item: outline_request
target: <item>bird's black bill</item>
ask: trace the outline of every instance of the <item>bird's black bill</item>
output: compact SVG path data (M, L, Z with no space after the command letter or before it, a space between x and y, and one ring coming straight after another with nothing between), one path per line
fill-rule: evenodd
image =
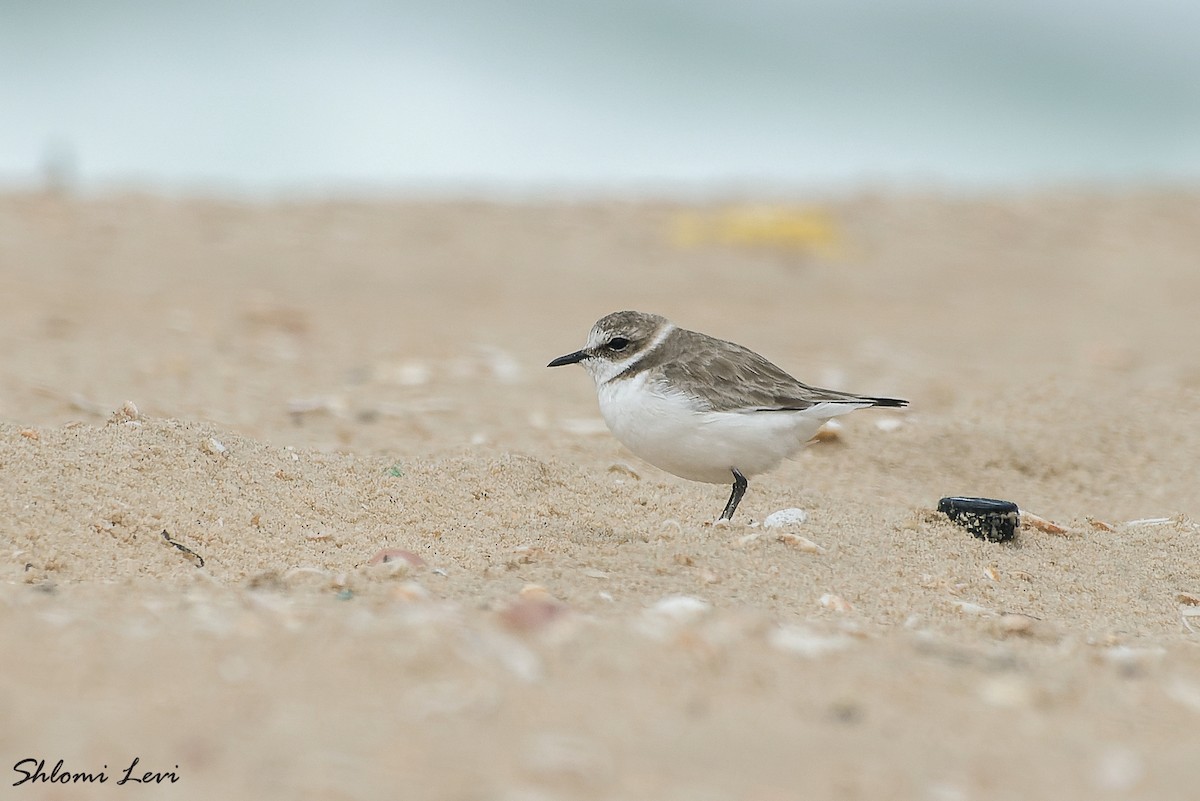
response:
M555 367L578 363L587 358L589 354L582 350L573 353L558 357L549 363L547 367Z

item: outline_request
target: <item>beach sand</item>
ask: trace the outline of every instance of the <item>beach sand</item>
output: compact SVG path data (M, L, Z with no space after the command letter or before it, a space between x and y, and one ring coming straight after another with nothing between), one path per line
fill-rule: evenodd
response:
M125 776L163 780L153 798L768 801L787 799L1192 799L1200 774L1200 194L1163 190L1111 193L1060 190L1009 196L867 193L780 203L307 201L254 203L117 194L88 198L16 193L0 197L0 596L0 766L7 786L43 768L108 777L103 788L28 780L11 797L68 799L104 796ZM606 432L586 373L544 364L581 346L594 319L622 307L646 310L755 349L808 383L911 400L910 409L856 411L834 435L752 483L732 526L713 526L729 488L685 482L638 461ZM1059 526L1023 527L1013 543L979 541L933 510L942 495L1001 497ZM767 514L795 506L808 512L803 524L766 530Z

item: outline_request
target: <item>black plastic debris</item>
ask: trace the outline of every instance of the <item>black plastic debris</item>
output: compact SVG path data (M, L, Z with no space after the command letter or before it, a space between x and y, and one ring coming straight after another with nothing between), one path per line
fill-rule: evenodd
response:
M1014 538L1020 523L1018 506L1014 502L993 499L972 497L943 497L938 504L938 511L944 513L953 521L964 528L976 537L994 542L1004 542Z

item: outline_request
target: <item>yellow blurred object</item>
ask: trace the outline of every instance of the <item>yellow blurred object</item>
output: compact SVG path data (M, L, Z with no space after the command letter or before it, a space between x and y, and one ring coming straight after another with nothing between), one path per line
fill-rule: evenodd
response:
M672 221L671 242L679 247L695 247L710 243L749 248L775 248L836 257L840 252L840 236L834 221L823 211L783 207L761 206L731 207L711 213L686 212L676 215Z

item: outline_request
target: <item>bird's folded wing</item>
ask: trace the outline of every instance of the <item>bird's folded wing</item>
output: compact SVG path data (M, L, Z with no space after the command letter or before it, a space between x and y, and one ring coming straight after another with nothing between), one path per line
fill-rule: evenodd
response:
M830 403L826 417L874 404L879 400L805 385L765 358L746 348L689 331L684 333L699 340L687 343L687 358L671 358L682 354L663 354L655 368L660 381L674 390L688 392L705 410L723 412L802 411Z

